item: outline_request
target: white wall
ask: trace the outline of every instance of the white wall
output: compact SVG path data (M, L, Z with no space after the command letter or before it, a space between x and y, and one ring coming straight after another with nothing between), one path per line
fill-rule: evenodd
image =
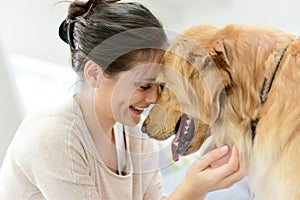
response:
M253 0L249 1L245 0L135 0L146 5L149 9L153 11L164 24L166 28L179 32L195 24L210 24L219 26L223 26L234 23L267 26L281 29L294 34L300 34L300 27L299 22L300 14L299 9L300 5L300 1L296 0ZM65 18L68 3L57 3L61 0L29 0L25 1L21 0L7 1L2 0L0 8L0 35L2 36L5 48L11 53L16 53L36 57L59 64L68 65L69 59L69 55L66 45L58 38L58 27L61 21Z
M16 99L17 95L14 91L16 91L12 82L10 78L10 75L7 68L7 63L4 59L4 55L0 47L0 167L8 145L21 121L21 117L19 111L17 101Z
M161 20L167 28L177 31L181 31L191 26L198 24L209 24L219 26L223 26L234 23L239 24L243 24L264 26L276 28L295 34L300 34L300 30L299 21L300 13L299 11L300 1L296 0L250 0L252 1L244 0L165 0L138 0L149 7Z

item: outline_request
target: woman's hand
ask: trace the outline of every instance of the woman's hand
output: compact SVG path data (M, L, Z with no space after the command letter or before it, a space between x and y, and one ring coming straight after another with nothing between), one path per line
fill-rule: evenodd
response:
M194 162L188 170L186 175L183 180L169 198L170 199L203 199L208 192L215 190L226 188L231 186L238 181L242 179L245 175L245 166L240 162L238 150L235 146L230 150L227 145L222 147L214 150L201 157Z

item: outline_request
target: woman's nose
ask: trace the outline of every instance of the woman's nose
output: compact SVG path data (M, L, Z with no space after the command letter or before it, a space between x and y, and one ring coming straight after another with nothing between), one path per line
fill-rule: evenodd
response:
M146 98L145 101L149 103L153 104L157 101L158 95L158 87L154 87L146 94Z

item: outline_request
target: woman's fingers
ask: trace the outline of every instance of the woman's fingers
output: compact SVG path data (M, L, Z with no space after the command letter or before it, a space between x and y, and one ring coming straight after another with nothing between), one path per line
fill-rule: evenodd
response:
M220 188L229 187L233 185L233 184L242 179L246 176L246 172L245 168L246 169L244 164L240 165L239 169L232 174L228 176L225 179L224 177L223 185L219 185L222 187Z
M236 147L234 145L231 152L231 155L228 162L217 168L213 171L216 175L220 175L222 174L224 178L225 177L229 175L238 170L239 166L239 155Z
M215 169L211 171L211 175L213 176L220 177L220 179L228 179L229 181L233 180L237 180L243 177L245 173L245 169L244 165L241 165L239 157L239 154L237 149L234 145L231 152L231 156L228 162L217 168L213 168Z
M195 164L197 163L199 172L204 170L209 167L211 167L210 165L214 162L218 161L219 160L225 156L229 151L229 149L227 145L224 146L219 148L218 148L206 154L198 159Z
M208 153L200 158L196 160L189 170L187 174L187 180L191 180L195 185L203 187L201 192L208 192L214 190L225 188L231 186L238 181L242 179L245 175L245 165L242 163L240 161L238 150L236 146L233 146L231 151L227 145L222 147L214 150Z

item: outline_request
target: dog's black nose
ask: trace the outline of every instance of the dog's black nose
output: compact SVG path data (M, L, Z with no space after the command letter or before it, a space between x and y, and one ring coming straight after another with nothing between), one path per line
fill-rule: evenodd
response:
M146 134L148 134L148 129L146 124L144 123L146 122L144 122L141 128L141 131Z

